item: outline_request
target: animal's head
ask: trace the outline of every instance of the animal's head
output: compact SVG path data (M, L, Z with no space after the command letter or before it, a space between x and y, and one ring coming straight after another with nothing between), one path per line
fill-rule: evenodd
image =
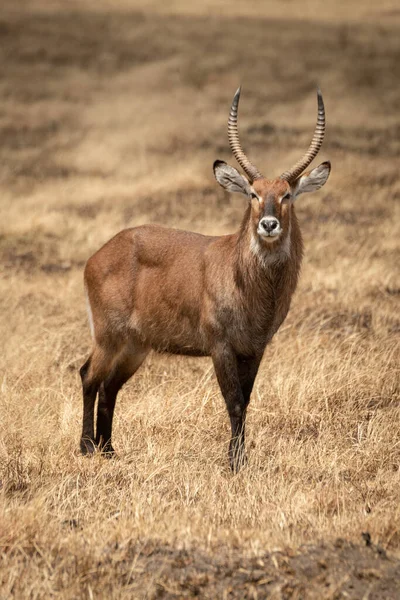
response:
M223 161L217 160L214 164L214 174L219 184L228 191L241 193L248 197L251 204L251 222L254 236L261 244L268 244L282 240L289 231L291 207L296 198L302 193L315 191L321 188L327 181L330 171L330 162L324 162L309 172L304 172L317 154L322 144L325 128L325 112L321 93L318 89L318 118L313 138L309 148L303 157L291 168L275 179L266 179L249 160L242 149L239 140L237 125L237 117L240 92L240 87L236 93L232 103L228 125L228 135L231 148L234 155L248 177L243 176L235 169Z

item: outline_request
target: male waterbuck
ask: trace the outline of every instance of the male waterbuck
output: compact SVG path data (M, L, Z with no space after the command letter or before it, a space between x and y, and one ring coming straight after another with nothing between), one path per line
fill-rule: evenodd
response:
M124 230L116 235L88 260L84 276L93 346L90 356L80 370L83 387L83 425L81 441L81 453L92 453L96 447L107 453L114 453L111 441L113 414L118 391L138 369L151 349L159 352L212 358L218 382L229 413L232 433L229 449L230 466L236 472L244 462L245 416L254 382L265 348L286 317L298 279L303 250L302 239L294 205L296 197L302 193L316 191L324 185L330 173L330 162L324 162L309 172L304 172L321 148L325 129L325 116L322 95L318 89L318 118L311 145L303 157L291 168L275 179L267 179L248 159L240 145L237 126L240 87L234 97L229 116L228 133L231 150L248 178L221 160L214 162L214 173L219 185L231 192L239 192L247 198L247 207L239 230L233 234L214 237L152 225L146 225ZM98 399L96 436L94 430L94 409L97 392Z

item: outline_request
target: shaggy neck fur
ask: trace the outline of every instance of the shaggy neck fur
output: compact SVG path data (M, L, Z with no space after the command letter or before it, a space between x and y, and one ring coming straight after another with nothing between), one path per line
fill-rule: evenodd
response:
M303 252L302 238L293 206L290 215L290 225L287 232L283 233L283 237L270 244L264 244L253 231L251 220L251 207L249 206L246 211L239 231L236 248L235 273L235 280L238 286L246 295L251 294L254 300L263 303L262 297L269 297L272 289L278 296L282 293L291 296L297 283Z

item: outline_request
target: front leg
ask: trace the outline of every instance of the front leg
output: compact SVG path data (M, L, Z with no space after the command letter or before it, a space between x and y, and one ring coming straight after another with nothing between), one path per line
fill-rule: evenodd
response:
M212 354L212 357L217 378L220 388L226 404L231 424L231 437L229 449L229 455L230 465L233 472L237 473L245 463L246 459L245 452L245 437L244 432L246 409L249 402L251 391L258 368L259 362L254 359L245 359L238 357L230 347L225 345L222 345L215 348Z
M237 357L238 369L241 387L244 399L247 407L250 400L250 396L252 391L255 379L257 375L262 356L257 357L247 357L239 356Z

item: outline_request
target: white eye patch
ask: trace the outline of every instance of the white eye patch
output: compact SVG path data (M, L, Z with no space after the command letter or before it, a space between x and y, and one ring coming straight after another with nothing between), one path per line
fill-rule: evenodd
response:
M289 191L280 198L280 204L288 204L292 199L292 194Z
M258 196L256 192L251 188L250 194L250 198L253 199L257 199L260 203L262 199L262 198Z

